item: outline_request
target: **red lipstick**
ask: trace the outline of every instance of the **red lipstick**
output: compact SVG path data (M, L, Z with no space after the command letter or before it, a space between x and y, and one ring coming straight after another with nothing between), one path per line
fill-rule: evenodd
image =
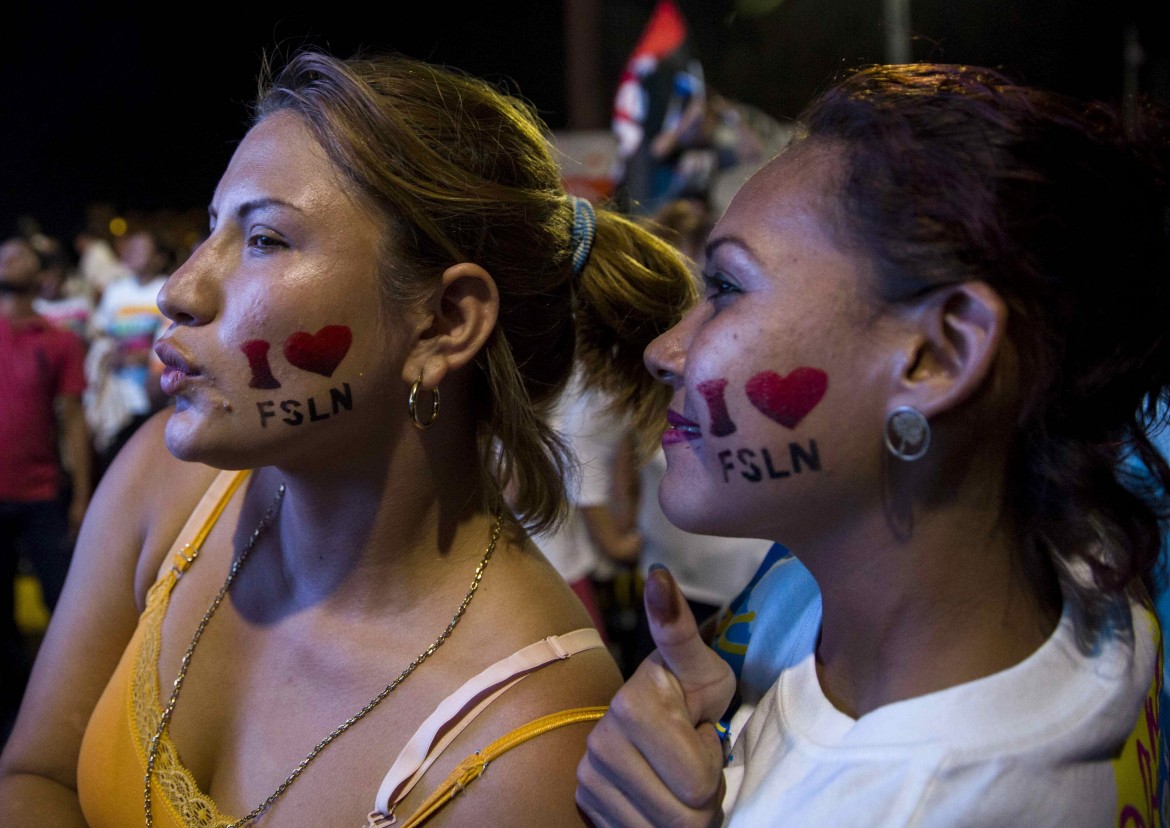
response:
M668 409L667 414L668 428L664 430L662 438L662 446L667 446L686 441L698 440L702 437L701 427L698 423L683 416L672 409Z

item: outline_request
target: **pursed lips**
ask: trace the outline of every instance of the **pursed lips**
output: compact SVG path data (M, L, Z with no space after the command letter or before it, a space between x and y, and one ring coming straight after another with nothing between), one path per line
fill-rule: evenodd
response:
M164 340L160 340L153 346L156 354L165 367L160 382L163 392L169 395L175 395L187 380L201 375L200 369L189 361L175 346Z
M198 375L200 371L194 367L178 349L165 340L159 340L154 347L155 353L166 367L190 376Z
M700 424L691 420L672 410L667 410L668 428L664 430L662 441L664 446L686 441L690 441L700 439L702 435Z

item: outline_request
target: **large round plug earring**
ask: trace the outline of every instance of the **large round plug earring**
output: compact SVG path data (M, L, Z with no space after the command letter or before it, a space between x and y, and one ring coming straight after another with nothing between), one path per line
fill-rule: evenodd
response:
M884 433L885 446L894 457L904 461L914 461L924 456L929 448L931 440L931 431L929 423L924 414L915 408L908 406L898 406L887 416Z
M440 408L440 395L438 387L431 390L432 401L429 419L424 422L418 417L417 403L418 395L422 385L423 375L420 371L419 378L412 383L407 402L409 414L414 424L418 429L423 430L430 428L436 422Z

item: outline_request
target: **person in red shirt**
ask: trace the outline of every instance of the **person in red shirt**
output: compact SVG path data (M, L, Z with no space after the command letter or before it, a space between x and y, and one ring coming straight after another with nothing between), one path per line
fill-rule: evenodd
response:
M33 310L42 265L35 249L27 240L16 236L0 243L0 559L5 587L0 589L0 629L5 667L2 695L5 735L18 706L28 672L28 657L15 620L12 584L21 554L31 563L41 583L46 606L51 612L59 597L71 555L72 544L91 495L92 445L83 412L85 343L77 335L51 323Z

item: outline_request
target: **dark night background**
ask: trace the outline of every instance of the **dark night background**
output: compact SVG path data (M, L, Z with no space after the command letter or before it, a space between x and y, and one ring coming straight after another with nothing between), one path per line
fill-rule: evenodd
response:
M195 7L157 4L136 10L70 3L41 3L7 14L0 65L0 234L16 232L21 216L31 216L49 233L66 237L81 222L88 204L102 201L119 211L203 211L244 125L262 54L309 42L346 55L360 46L401 51L513 84L537 106L551 127L607 129L610 101L621 68L653 8L654 0L508 0L471 4L435 1L430 3L384 3L362 11L324 3L312 14L289 10L281 4L231 4ZM1129 88L1163 102L1170 101L1168 27L1154 25L1151 0L1112 2L1013 0L911 0L912 59L975 63L1002 67L1024 81L1091 98L1121 101ZM710 85L723 94L781 119L791 117L836 71L886 58L881 0L679 0ZM569 101L566 52L573 41L592 56L594 73L587 101ZM566 24L575 11L594 15L597 38ZM1127 32L1141 58L1127 77L1124 59Z

